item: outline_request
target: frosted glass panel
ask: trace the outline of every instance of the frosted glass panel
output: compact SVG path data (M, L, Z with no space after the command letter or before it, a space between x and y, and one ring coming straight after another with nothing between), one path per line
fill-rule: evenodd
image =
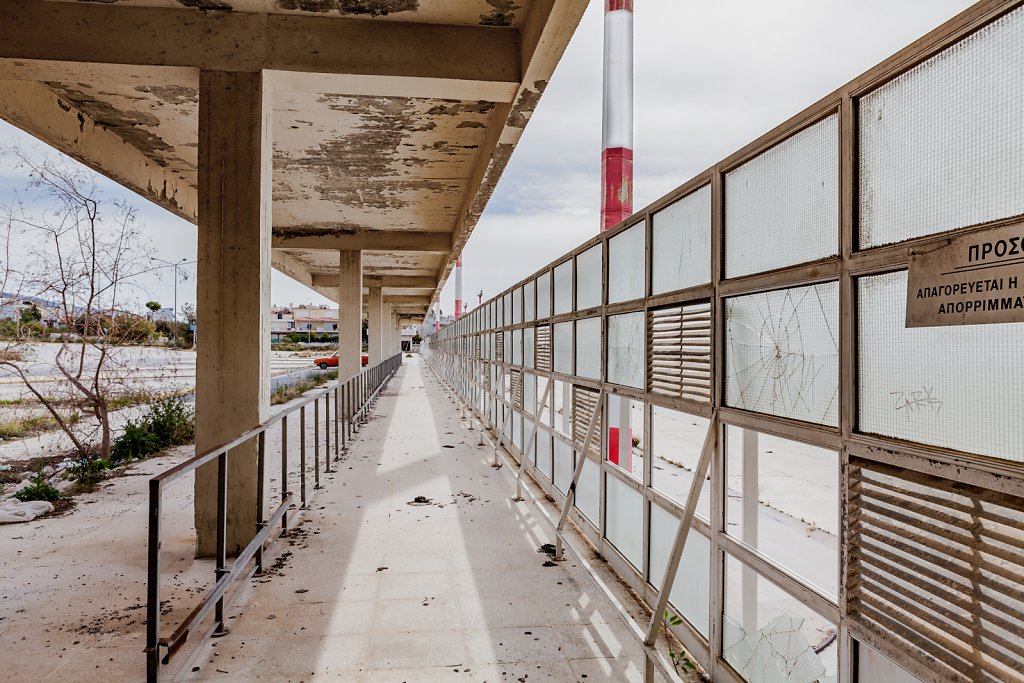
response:
M708 639L710 614L709 600L710 592L710 540L692 527L688 534L672 589L669 594L669 601L696 630ZM679 520L670 513L657 505L651 505L650 583L659 590L663 584L668 561L679 527Z
M766 292L727 299L726 305L726 404L733 407L800 420L834 426L838 425L838 282Z
M522 365L522 329L517 329L512 331L512 363L516 365Z
M643 547L643 499L640 493L614 476L606 474L605 492L606 496L606 520L605 536L638 570L642 569Z
M558 489L564 494L567 490L572 478L574 468L573 449L563 441L555 439L554 444L554 477L553 482Z
M745 680L754 682L794 680L825 683L833 683L837 680L838 662L838 638L824 645L837 631L836 626L732 556L727 554L724 589L725 601L722 635L722 656ZM788 671L800 676L788 677L781 673ZM769 679L766 672L780 672ZM819 653L814 652L819 643L823 647Z
M502 333L503 337L503 349L502 360L507 363L512 363L513 353L512 331L506 331Z
M535 282L531 281L523 286L523 308L524 314L523 318L524 322L532 322L535 318L536 307L535 304Z
M834 598L838 595L839 561L839 456L837 452L740 427L729 425L726 432L726 529L728 533Z
M858 683L875 683L882 680L888 683L921 683L921 680L906 671L876 650L865 644L858 642L857 647L857 661Z
M535 374L524 373L523 378L523 404L524 410L527 414L531 415L535 414L538 399L537 390L537 378ZM529 420L528 432L532 428L532 420Z
M608 370L607 381L641 389L644 389L645 362L645 314L640 312L612 316L608 317L608 337L607 360Z
M766 271L838 254L838 174L839 168L838 115L832 115L773 147L725 175L725 271L728 278Z
M688 414L659 406L652 406L652 444L649 450L652 454L652 487L663 493L682 505L687 504L687 499L710 422L707 418ZM710 481L705 479L700 492L696 514L706 520L710 519Z
M581 310L601 305L601 254L602 246L599 244L576 256L576 310Z
M513 324L512 319L512 294L505 294L502 298L504 314L503 315L503 325L507 326Z
M572 261L570 260L554 268L554 315L570 312L572 309L572 289L573 285L572 274Z
M512 433L511 437L513 446L521 452L522 450L522 432L523 423L522 414L518 411L513 411L512 422Z
M522 301L523 291L521 287L514 290L511 295L512 297L512 324L518 324L523 322L523 310Z
M601 321L599 317L576 320L576 374L580 376L595 379L600 379L601 365Z
M645 225L640 223L620 233L609 240L608 302L612 303L641 298L644 294L646 260L645 245Z
M545 318L550 315L551 307L551 275L549 271L536 279L536 293L537 301L536 310L538 319Z
M558 323L553 326L554 330L553 353L554 357L553 362L553 371L571 375L573 370L572 352L573 348L572 333L572 322L566 322Z
M575 493L575 505L596 527L600 518L599 502L600 496L600 465L588 457L584 463Z
M998 324L920 328L905 328L907 273L905 271L858 279L859 431L878 434L1020 462L1024 460L1024 416L1021 412L1024 399L1024 325Z
M652 240L652 293L657 294L709 283L711 278L711 186L705 186L653 215Z
M859 129L860 207L860 245L867 248L1024 213L1024 9L1017 9L860 99Z
M533 368L535 361L535 328L529 327L523 330L524 347L523 356L523 363L525 367Z
M536 445L535 462L539 471L548 479L550 480L552 476L552 436L546 431L542 429L538 431Z

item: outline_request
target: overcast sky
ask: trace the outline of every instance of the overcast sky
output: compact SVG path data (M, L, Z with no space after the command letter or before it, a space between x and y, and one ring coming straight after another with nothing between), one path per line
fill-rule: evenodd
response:
M972 4L967 0L639 0L635 3L634 208L639 209L759 136ZM600 196L602 1L592 1L464 252L464 296L474 308L481 289L485 300L597 233ZM145 234L160 257L170 261L196 259L195 227L136 197ZM274 303L326 302L320 295L274 271L271 296ZM169 307L174 296L169 272L144 284L160 302ZM7 201L23 180L16 169L0 168L0 200ZM0 145L30 142L30 138L0 121ZM195 278L179 283L179 302L195 301ZM442 311L453 311L454 277L442 292ZM125 192L109 181L104 184L114 194Z

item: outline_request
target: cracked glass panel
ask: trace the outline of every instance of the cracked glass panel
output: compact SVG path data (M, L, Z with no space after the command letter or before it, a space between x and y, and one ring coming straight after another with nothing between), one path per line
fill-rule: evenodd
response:
M559 373L571 375L573 370L573 361L572 357L573 351L572 326L572 321L558 323L554 325L553 342L553 370Z
M551 275L549 271L536 278L536 296L537 300L536 309L536 314L538 319L542 319L548 317L551 312Z
M1020 179L1024 176L1024 9L1020 7L859 99L860 246L867 248L990 221L1024 213L1024 193Z
M834 598L838 596L839 564L839 456L837 452L748 429L729 425L726 430L726 532Z
M641 298L644 294L646 262L645 241L645 224L640 223L609 239L608 294L608 302L613 303Z
M668 600L695 629L705 637L709 638L710 620L710 576L711 552L709 539L691 526ZM663 585L668 562L679 528L679 520L669 512L657 505L651 503L650 534L650 583L659 590Z
M658 294L709 283L711 279L711 186L706 185L658 212L653 214L652 239L652 294Z
M692 415L660 406L652 406L652 442L650 450L652 454L652 487L681 504L686 506L694 471L699 463L700 456L710 423L709 419L696 415ZM699 495L696 514L706 520L710 520L710 481L706 477Z
M570 259L554 268L554 315L566 313L573 310L573 305L572 292L573 288L572 267L572 260Z
M607 381L640 389L644 389L645 361L645 316L642 311L608 317Z
M575 464L573 456L573 449L566 443L558 439L554 440L554 463L553 482L557 489L564 494L568 489L568 487L571 482Z
M576 310L581 311L585 309L602 305L602 282L601 263L602 245L598 244L576 257Z
M605 536L636 569L643 570L643 498L639 492L618 478L610 474L606 474L605 487L605 509L606 513L605 528Z
M825 258L838 254L838 210L839 166L838 115L833 114L776 145L725 175L725 277L732 278Z
M644 433L644 403L621 395L609 394L606 398L605 424L608 430L605 441L607 445L606 457L608 461L639 480L643 481L643 463L645 448L643 441Z
M907 271L858 278L858 430L926 444L1020 462L1024 461L1021 408L1024 400L1024 327L1016 323L916 328L906 328Z
M523 309L524 313L523 318L524 322L532 322L535 318L536 309L535 300L535 281L531 281L523 286Z
M575 494L575 505L596 527L600 518L599 500L600 496L600 464L588 457L583 465Z
M726 404L732 407L831 426L838 425L838 307L839 289L837 281L735 297L726 300Z
M836 626L820 615L734 557L727 554L724 585L725 601L722 635L722 656L746 681L794 681L834 683L838 680L838 643Z
M597 317L576 320L576 337L575 341L576 355L576 375L592 379L600 379L601 375L601 319Z

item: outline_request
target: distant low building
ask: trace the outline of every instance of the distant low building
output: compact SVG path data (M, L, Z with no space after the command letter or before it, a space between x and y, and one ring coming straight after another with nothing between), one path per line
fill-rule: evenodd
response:
M291 334L297 334L304 337L310 341L323 339L327 336L337 340L338 332L338 322L339 312L337 308L330 308L324 305L298 305L300 306L275 307L271 309L271 341L279 341Z

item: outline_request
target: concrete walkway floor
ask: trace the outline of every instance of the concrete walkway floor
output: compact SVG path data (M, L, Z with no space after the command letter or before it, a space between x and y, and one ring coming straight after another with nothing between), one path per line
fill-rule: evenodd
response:
M468 431L418 358L407 361L389 385L330 483L319 493L272 570L252 582L233 614L230 634L205 644L186 680L205 681L501 682L578 681L642 681L643 655L613 611L580 568L569 562L547 567L538 546L553 540L528 504L511 502L514 486L508 472L490 468L491 448L477 446L476 432ZM429 503L413 504L422 495Z

